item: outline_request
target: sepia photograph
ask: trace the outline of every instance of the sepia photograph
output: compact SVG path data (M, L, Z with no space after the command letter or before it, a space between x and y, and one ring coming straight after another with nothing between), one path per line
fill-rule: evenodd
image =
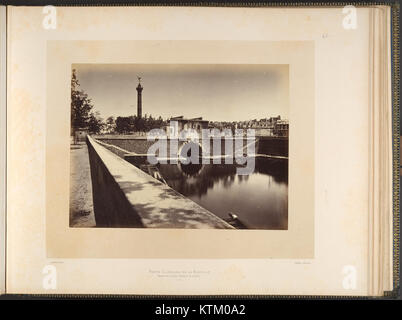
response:
M289 100L289 65L271 64L72 64L71 69L70 193L69 226L73 228L159 228L288 230Z

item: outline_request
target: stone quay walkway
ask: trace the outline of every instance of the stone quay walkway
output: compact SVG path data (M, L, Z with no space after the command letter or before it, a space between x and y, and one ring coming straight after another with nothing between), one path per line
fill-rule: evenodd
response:
M96 225L93 207L92 187L90 170L88 150L87 146L85 142L79 142L76 144L71 143L70 148L70 218L70 227L95 227Z

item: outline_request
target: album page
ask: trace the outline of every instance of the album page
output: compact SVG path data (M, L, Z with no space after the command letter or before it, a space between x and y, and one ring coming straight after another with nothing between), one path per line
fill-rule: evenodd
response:
M14 293L77 294L296 295L371 295L369 255L370 65L370 29L372 8L262 8L138 7L8 7L7 150L7 292Z

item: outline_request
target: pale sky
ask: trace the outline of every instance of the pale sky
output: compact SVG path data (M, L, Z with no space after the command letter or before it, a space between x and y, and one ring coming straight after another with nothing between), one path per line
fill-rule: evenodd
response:
M206 120L215 121L235 121L265 118L280 115L283 119L288 119L289 105L289 65L252 65L160 64L73 64L72 68L77 70L77 76L82 88L93 101L94 109L100 112L102 118L122 116L137 115L137 75L142 77L141 83L143 87L142 100L142 113L156 117L161 116L165 119L169 117L182 115L186 118L202 117Z

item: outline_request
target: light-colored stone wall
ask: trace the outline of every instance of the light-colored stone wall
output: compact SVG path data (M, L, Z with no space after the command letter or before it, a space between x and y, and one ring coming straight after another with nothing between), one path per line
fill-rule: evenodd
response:
M202 228L233 229L232 226L196 203L178 193L163 183L155 179L102 146L89 136L87 140L90 160L95 215L97 226L106 227L136 227L159 228Z

